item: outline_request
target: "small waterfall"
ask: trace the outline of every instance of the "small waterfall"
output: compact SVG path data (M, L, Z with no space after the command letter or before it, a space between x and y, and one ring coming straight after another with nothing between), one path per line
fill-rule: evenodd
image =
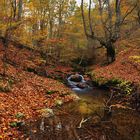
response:
M87 82L87 80L86 82L83 76L79 74L74 74L76 75L70 75L67 79L67 83L70 88L77 93L85 93L91 91L93 89Z

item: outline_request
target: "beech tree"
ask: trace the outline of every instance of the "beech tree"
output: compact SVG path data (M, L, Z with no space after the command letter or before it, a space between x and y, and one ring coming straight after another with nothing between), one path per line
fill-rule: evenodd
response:
M127 18L134 10L137 6L137 5L138 4L133 2L133 5L128 6L126 11L123 14L122 9L123 1L119 0L113 0L115 1L109 0L98 0L94 3L96 7L92 7L92 0L89 0L88 15L88 17L85 16L84 4L84 0L81 0L81 9L83 22L85 34L87 37L87 39L91 39L96 40L100 43L101 47L105 47L106 49L107 59L108 63L113 63L111 62L115 61L116 55L115 48L115 44L116 42L120 37L121 26L125 23ZM96 33L95 30L96 26L95 21L92 16L93 13L95 8L99 9L97 10L99 11L95 14L98 14L99 18L98 20L98 24L101 25L102 30L99 31L103 33ZM88 23L86 19L86 18L88 18Z

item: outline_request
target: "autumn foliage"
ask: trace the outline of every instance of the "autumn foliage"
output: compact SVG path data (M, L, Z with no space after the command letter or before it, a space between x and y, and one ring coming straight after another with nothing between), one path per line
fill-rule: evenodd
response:
M74 100L75 96L71 96L71 91L62 84L57 81L51 79L38 76L33 73L29 72L26 71L28 67L34 69L38 66L39 66L42 61L39 61L40 59L38 53L34 53L33 58L35 59L32 61L27 60L32 58L31 57L33 53L27 49L21 49L17 47L15 47L11 45L9 48L8 52L7 59L9 59L9 64L5 64L7 65L6 77L4 79L1 75L0 86L0 91L1 89L0 96L0 138L6 140L16 138L18 138L25 139L21 137L23 134L15 128L11 128L10 124L14 122L19 122L21 121L26 123L26 121L31 119L34 120L40 115L39 110L49 107L50 108L54 106L55 106L57 101L60 100L64 103L64 102L68 102ZM47 74L52 75L52 79L53 78L58 74L55 70L64 73L70 70L69 68L60 67L54 68L56 69L49 67L51 68L46 67ZM4 62L0 61L0 65L1 69L0 73L2 74L3 72L3 63ZM20 113L24 114L24 117L21 119L15 116ZM1 51L1 58L3 54L3 46L1 43L0 47ZM48 94L52 92L54 94ZM16 53L16 52L20 52L21 53ZM38 59L39 62L37 62Z

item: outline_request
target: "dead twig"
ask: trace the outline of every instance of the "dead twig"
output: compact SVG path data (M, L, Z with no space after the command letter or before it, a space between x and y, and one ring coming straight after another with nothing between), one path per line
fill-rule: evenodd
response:
M113 91L111 89L111 94L109 99L106 101L105 106L106 107L111 107L109 105L113 97Z
M82 116L82 120L80 122L79 126L76 128L81 128L83 123L87 122L91 117L89 117L86 119L85 120Z

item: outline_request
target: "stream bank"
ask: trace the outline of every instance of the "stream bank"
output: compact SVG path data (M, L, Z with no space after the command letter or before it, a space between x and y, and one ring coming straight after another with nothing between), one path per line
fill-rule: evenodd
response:
M140 114L138 113L134 110L130 108L128 108L122 105L111 102L110 105L112 105L111 108L111 114L109 114L107 118L105 115L105 105L109 98L110 91L96 88L95 87L90 90L91 91L85 92L75 92L75 94L80 98L74 102L70 102L66 104L61 104L51 109L53 110L50 111L53 111L53 115L45 117L44 116L40 116L40 118L35 121L29 120L28 124L23 128L19 131L24 131L25 137L30 139L33 140L67 140L122 140L139 140L140 136L140 122L139 120Z

